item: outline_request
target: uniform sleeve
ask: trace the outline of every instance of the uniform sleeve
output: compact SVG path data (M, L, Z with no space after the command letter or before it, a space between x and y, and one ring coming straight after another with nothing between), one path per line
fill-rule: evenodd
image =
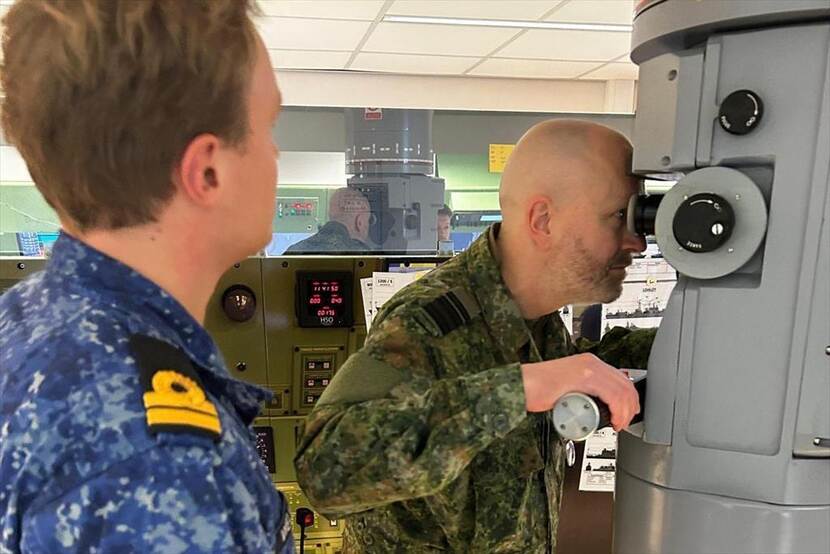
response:
M657 329L637 329L633 330L620 327L615 327L605 334L601 341L597 342L582 338L578 339L573 346L573 353L592 353L610 365L618 368L631 369L646 369L648 360Z
M306 420L305 432L295 458L298 480L312 505L328 517L337 518L394 502L435 494L457 477L476 455L497 439L505 436L527 417L524 392L519 364L510 364L455 378L440 378L440 360L415 322L409 317L393 315L376 325L363 349L349 358Z
M21 551L25 553L108 552L147 552L208 553L232 551L294 553L293 540L290 533L290 517L281 495L275 521L264 521L255 497L240 483L228 486L220 485L223 466L215 463L207 448L193 446L159 447L139 454L111 467L58 497L32 506L23 517ZM245 509L233 509L241 504Z

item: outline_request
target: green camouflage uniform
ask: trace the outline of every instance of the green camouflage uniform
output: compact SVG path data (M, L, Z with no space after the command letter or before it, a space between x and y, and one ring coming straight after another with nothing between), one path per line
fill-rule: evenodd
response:
M284 254L289 255L312 254L364 254L370 252L371 248L365 243L357 239L351 237L346 226L337 221L329 221L315 234L288 247Z
M476 553L551 553L554 549L564 469L564 449L546 414L527 414L520 364L558 358L577 352L557 312L536 321L529 328L505 286L488 240L492 228L468 249L396 295L378 313L364 347L347 360L306 420L306 429L295 460L298 479L311 504L330 519L348 516L343 552L412 553L439 552ZM434 308L452 291L465 307L455 319Z

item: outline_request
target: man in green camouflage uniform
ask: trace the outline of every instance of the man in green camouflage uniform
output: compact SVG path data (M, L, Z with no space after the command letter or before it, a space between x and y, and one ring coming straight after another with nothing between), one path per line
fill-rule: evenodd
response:
M369 225L371 216L369 203L365 197L358 191L344 187L336 190L330 199L328 216L329 220L317 233L288 247L285 252L286 255L322 254L367 254L371 249L368 243Z
M502 179L503 225L492 227L465 251L396 295L379 311L364 347L345 362L309 417L295 462L300 483L313 506L330 518L347 517L344 552L474 552L549 553L554 551L565 460L563 443L553 430L548 411L562 394L575 390L598 396L609 404L615 429L624 428L639 408L633 387L620 373L590 354L580 354L555 310L568 302L609 301L619 295L625 266L645 244L614 222L589 221L575 244L559 225L565 217L547 196L537 194L551 183L550 165L577 164L590 187L592 178L608 181L574 210L622 209L637 185L627 175L631 147L620 135L600 126L561 120L535 126L518 144ZM654 334L616 329L603 343L581 346L643 368ZM589 261L561 271L545 263L544 256L563 267L568 257L586 255ZM558 288L572 298L554 292L556 275L568 286ZM574 147L580 152L578 161L570 159Z

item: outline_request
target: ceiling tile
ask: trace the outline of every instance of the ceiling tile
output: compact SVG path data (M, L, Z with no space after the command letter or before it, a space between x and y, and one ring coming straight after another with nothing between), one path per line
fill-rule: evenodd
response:
M384 0L259 0L258 3L265 15L272 16L303 17L310 18L374 20L383 4Z
M517 33L517 29L490 28L396 23L379 23L364 46L363 51L427 54L439 54L484 56Z
M277 50L271 49L269 53L273 67L279 69L343 69L352 52L335 52L301 51Z
M391 15L408 15L442 17L454 17L488 19L520 19L531 20L539 18L552 8L560 4L562 0L511 0L507 2L500 0L480 0L476 1L464 0L396 0L386 14Z
M459 75L478 61L477 57L424 56L405 54L383 54L362 52L358 55L349 69L415 74L452 74Z
M513 59L504 59L494 58L485 61L469 73L469 75L526 78L571 79L601 65L596 62L580 62L558 61Z
M581 79L596 80L609 80L613 79L636 80L638 77L638 66L629 62L619 63L614 62L606 65L581 77Z
M550 21L563 22L621 24L631 24L633 20L634 7L635 3L633 0L572 0L545 19Z
M320 50L353 50L358 44L372 23L367 21L343 21L312 19L303 19L272 17L257 18L257 26L267 47L275 49Z
M530 30L496 53L497 57L506 57L540 59L538 58L574 61L607 61L618 57L628 52L630 47L630 33L612 32L557 30Z

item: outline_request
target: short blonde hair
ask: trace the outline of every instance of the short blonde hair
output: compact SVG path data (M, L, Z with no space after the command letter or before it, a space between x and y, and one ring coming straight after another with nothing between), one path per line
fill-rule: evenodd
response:
M38 188L50 205L80 229L116 229L151 222L174 193L171 174L191 140L203 133L212 133L228 145L241 147L249 132L247 96L256 56L256 32L249 16L257 9L251 0L19 0L4 17L3 64L0 70L0 85L5 93L0 120L8 140L19 149Z

